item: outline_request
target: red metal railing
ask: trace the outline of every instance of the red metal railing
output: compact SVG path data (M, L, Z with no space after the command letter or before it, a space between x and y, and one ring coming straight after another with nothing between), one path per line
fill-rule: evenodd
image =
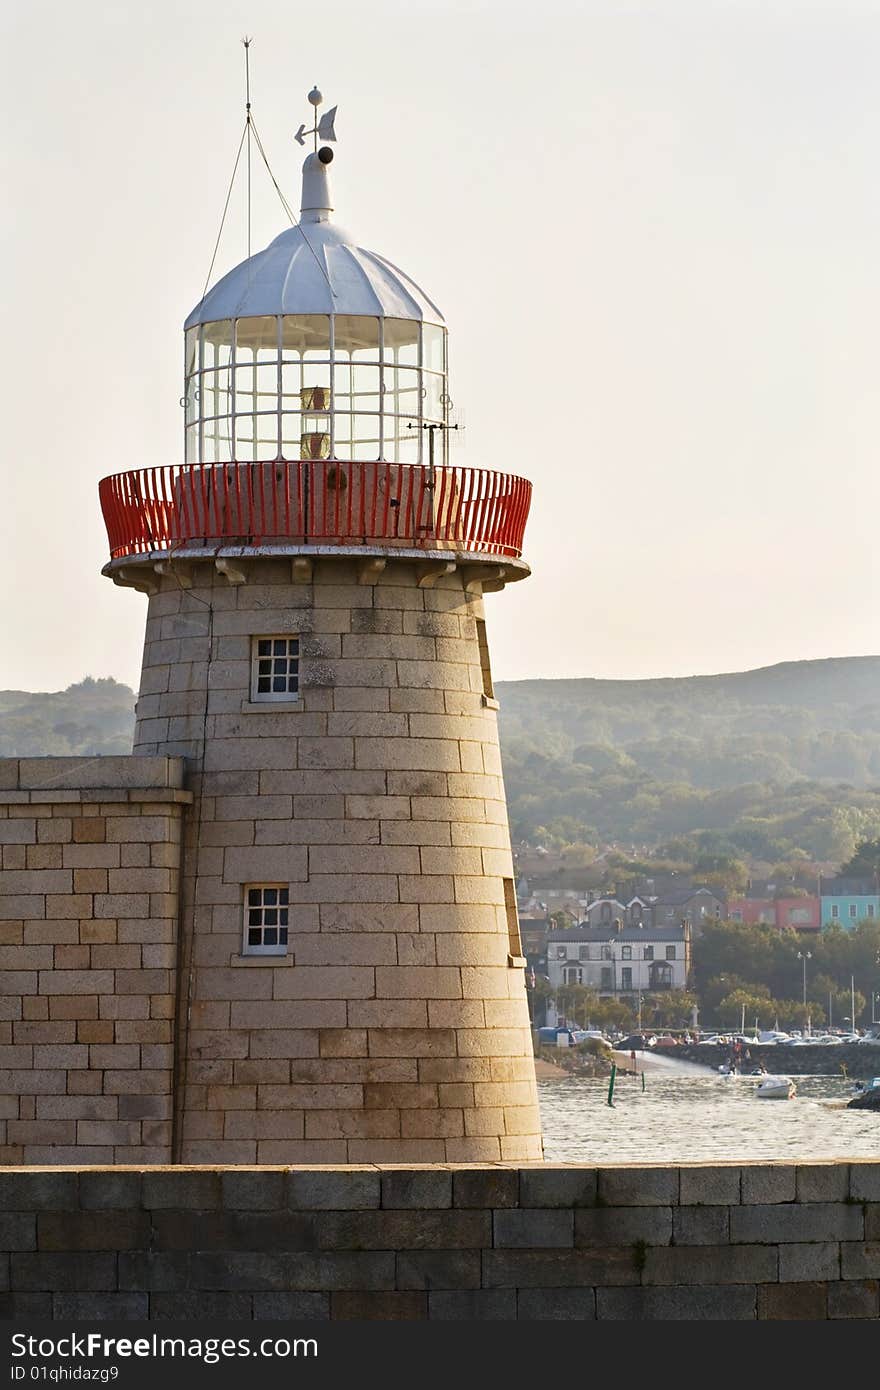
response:
M99 494L113 559L195 546L256 545L278 543L371 545L450 549L512 557L520 556L531 497L531 484L525 479L492 471L438 467L432 487L430 470L416 465L369 462L294 461L287 462L168 466L113 475L100 481Z

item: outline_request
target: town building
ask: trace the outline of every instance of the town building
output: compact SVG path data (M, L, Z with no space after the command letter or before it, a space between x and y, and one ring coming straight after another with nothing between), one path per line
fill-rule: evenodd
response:
M726 916L731 921L751 925L776 925L776 903L774 897L755 897L748 894L741 896L733 896L728 899Z
M877 918L880 914L880 886L876 877L819 877L819 889L822 927L837 925L849 929L857 925L859 921Z
M821 924L821 905L818 895L761 896L748 891L745 895L728 898L727 916L731 921L754 925L771 925L781 930L790 929L806 932L817 932Z
M547 942L548 977L552 988L558 989L566 985L581 985L603 995L618 995L686 988L690 971L691 925L686 922L670 926L654 927L629 926L619 922L609 926L584 924L563 932L550 932Z
M652 900L652 918L655 927L666 926L678 922L686 921L697 934L702 923L708 920L719 920L727 916L727 906L724 897L705 887L684 888L658 896Z
M185 324L185 463L114 474L99 486L110 546L109 579L148 596L148 610L133 756L126 758L4 760L0 765L0 916L3 928L4 1160L11 1163L314 1163L539 1160L542 1144L483 597L529 574L521 553L531 488L521 477L450 465L447 326L433 301L387 259L363 248L333 220L329 146L317 148L319 92L314 91L316 148L303 163L301 220L203 294Z

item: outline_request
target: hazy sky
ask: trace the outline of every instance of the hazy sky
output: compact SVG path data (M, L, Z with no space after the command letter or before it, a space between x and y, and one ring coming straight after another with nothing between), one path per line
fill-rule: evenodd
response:
M283 0L152 0L151 5L31 0L4 8L0 25L2 410L0 688L58 689L88 673L137 683L146 599L99 576L108 554L96 487L104 474L181 460L182 320L201 295L243 119L243 34L252 34L252 91L256 121L287 197L298 208L300 151L292 140L314 81L339 108L334 179L338 219L364 244L399 264L440 304L449 325L452 394L468 423L458 462L526 474L536 485L526 551L534 576L488 601L496 678L673 675L740 669L782 660L880 652L877 539L880 426L877 343L880 320L880 0L374 0L306 6ZM269 241L287 222L267 179L255 176L254 247ZM217 274L245 256L243 194L235 194Z

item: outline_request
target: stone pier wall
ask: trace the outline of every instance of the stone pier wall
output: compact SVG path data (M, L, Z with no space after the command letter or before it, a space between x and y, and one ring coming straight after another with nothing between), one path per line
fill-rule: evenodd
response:
M171 1160L172 1059L178 902L182 814L192 795L182 789L182 759L108 757L0 759L0 1163L163 1163Z
M584 1167L544 1165L305 1168L8 1169L0 1172L0 1313L5 1318L297 1319L466 1320L877 1319L880 1314L880 1161L791 1164Z

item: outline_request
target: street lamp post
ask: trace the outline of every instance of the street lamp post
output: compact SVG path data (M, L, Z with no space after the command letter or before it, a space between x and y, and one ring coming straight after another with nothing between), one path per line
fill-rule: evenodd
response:
M803 979L803 1005L805 1009L807 1004L806 987L806 961L811 958L812 954L809 950L804 953L797 951L797 958L802 961Z

